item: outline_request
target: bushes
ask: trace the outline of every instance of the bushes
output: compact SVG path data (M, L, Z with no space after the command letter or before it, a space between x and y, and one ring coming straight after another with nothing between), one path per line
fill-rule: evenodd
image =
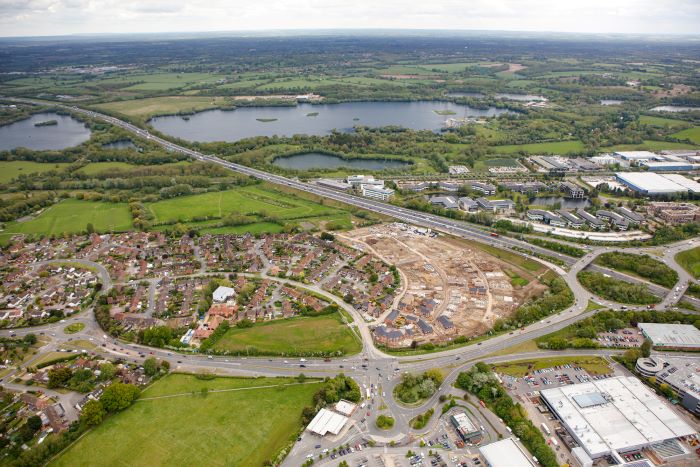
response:
M535 238L532 238L527 240L533 244L551 250L571 256L576 257L582 257L585 255L585 251L581 249L562 243Z
M387 430L391 429L394 425L395 421L392 417L384 415L379 415L376 420L376 424L378 428L385 430Z
M423 399L428 398L434 394L443 380L442 375L439 370L433 369L427 371L420 375L416 375L408 373L403 374L401 383L395 387L394 392L395 397L400 401L407 404L413 404Z
M636 304L651 304L658 303L660 299L648 291L647 287L641 284L631 284L611 277L607 277L600 273L582 271L578 273L577 278L585 288L598 295L606 299L621 303Z
M595 262L601 265L625 272L630 272L640 276L648 280L653 283L669 288L673 287L678 280L678 273L663 263L647 255L639 255L620 252L609 252L599 255Z
M511 428L513 432L544 467L555 467L559 465L555 454L547 444L542 434L527 417L526 413L520 404L515 403L507 394L492 371L484 363L478 363L468 372L461 372L457 379L457 387L474 394L486 403L491 410L497 415Z
M421 429L425 427L431 418L434 413L434 409L432 407L431 409L422 414L415 417L410 421L410 426L414 429Z

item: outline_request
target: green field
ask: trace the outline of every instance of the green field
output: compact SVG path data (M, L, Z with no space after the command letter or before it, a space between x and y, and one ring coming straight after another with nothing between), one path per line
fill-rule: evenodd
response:
M700 126L694 126L696 127L689 128L670 135L676 138L683 139L688 139L696 144L700 144Z
M273 216L286 220L320 216L340 213L340 210L328 207L276 191L256 186L247 186L226 191L201 194L160 201L146 205L155 216L155 222L189 221L197 217L223 217L232 213Z
M65 163L41 163L30 161L0 161L0 183L5 183L9 182L22 174L26 175L47 172L52 170L61 171L69 164Z
M339 314L314 317L302 317L264 322L245 329L232 328L214 345L214 350L242 353L257 351L263 354L309 354L314 353L329 354L339 351L346 355L358 353L361 349L361 345L350 329L342 323Z
M577 140L565 141L541 143L535 143L516 145L510 145L494 146L493 148L496 154L510 154L522 151L526 153L537 153L566 154L579 152L584 150L584 146L582 142Z
M668 128L683 127L687 125L687 122L680 120L673 119L661 117L643 115L639 117L639 122L647 125L661 127L663 128L668 127Z
M695 247L695 248L688 250L683 251L677 254L675 258L678 263L692 275L696 279L700 279L700 247Z
M50 465L55 466L154 466L158 465L179 466L205 465L210 466L261 466L265 461L274 459L280 450L293 440L301 427L300 418L303 407L311 404L313 393L319 389L319 382L281 386L295 383L292 378L218 378L204 381L191 375L171 374L146 389L139 400L130 408L109 418L73 445ZM148 400L147 398L180 394L181 396ZM252 388L225 392L212 392L218 390L231 390L240 388ZM205 396L200 392L205 388L209 391ZM262 388L272 385L277 387Z
M149 73L145 74L130 74L120 77L108 78L97 81L94 84L98 86L112 86L129 85L124 90L139 91L163 91L199 85L216 83L223 75L208 73Z
M639 150L646 150L653 151L669 149L697 149L697 146L685 143L668 142L662 141L646 140L641 144L626 144L611 146L612 147L601 148L601 151L616 151Z
M37 218L22 222L12 222L7 224L7 228L0 234L0 238L7 240L12 234L46 235L61 235L65 233L79 233L85 231L87 224L91 222L97 232L124 231L132 229L132 219L126 203L91 202L72 199L68 199L45 209Z
M609 374L611 371L610 367L606 360L600 357L590 356L581 356L579 357L560 357L526 360L522 360L495 365L495 371L504 374L516 377L522 377L536 370L567 364L576 365L583 368L589 373L594 375Z
M156 165L136 165L123 162L92 162L79 169L78 172L91 175L117 170L122 171L145 169L151 167L160 168L180 166L185 165L189 165L190 161L179 161L179 162Z
M230 100L224 97L180 96L169 96L167 97L160 97L119 101L95 105L95 109L110 112L114 112L133 117L147 118L155 115L172 114L183 112L193 112L223 106L227 106L231 104Z

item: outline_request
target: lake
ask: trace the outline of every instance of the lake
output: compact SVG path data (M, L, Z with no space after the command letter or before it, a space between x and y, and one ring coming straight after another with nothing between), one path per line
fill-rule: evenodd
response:
M478 109L450 102L430 101L416 101L414 102L362 102L314 105L306 104L284 107L241 107L234 110L212 110L200 112L190 116L189 121L177 116L154 117L149 123L158 131L190 141L210 142L217 141L233 141L256 136L292 136L296 134L319 135L328 135L333 129L349 133L357 125L372 127L397 126L415 130L439 131L448 117L489 117L509 113L509 110L492 107L485 109ZM454 115L439 115L434 111L454 112Z
M403 168L412 165L411 163L404 161L389 159L365 158L344 159L338 156L322 153L312 152L284 157L279 157L274 159L273 164L279 167L298 170L321 169L329 169L346 168L368 170L379 170L397 168Z
M108 143L102 145L102 148L107 149L113 149L117 150L124 149L137 149L137 147L131 140L127 139L122 139L124 140L119 140Z
M4 126L0 126L0 150L11 150L19 147L23 147L33 150L59 150L78 145L88 140L91 134L90 130L81 122L68 115L62 115L52 112L32 114L30 118L12 123ZM58 123L57 125L37 126L34 124L54 120Z
M545 101L547 100L544 96L538 95L521 94L503 93L498 93L494 96L499 99L518 101Z
M589 199L568 198L552 196L545 196L541 197L535 197L530 203L531 205L550 206L560 202L561 208L566 209L575 209L588 207L590 204Z
M696 111L700 111L700 107L681 106L669 105L663 106L658 106L651 109L651 111L666 112L675 112Z
M606 106L619 105L623 103L623 101L621 100L607 99L603 99L605 100L600 100L600 104Z

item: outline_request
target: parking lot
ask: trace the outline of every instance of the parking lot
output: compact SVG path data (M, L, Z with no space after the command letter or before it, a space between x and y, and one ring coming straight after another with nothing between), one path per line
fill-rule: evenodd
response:
M638 329L634 328L626 328L624 329L620 329L614 332L599 333L596 341L602 346L616 348L631 348L640 347L644 341L644 337Z
M567 364L538 370L533 370L531 374L521 378L518 378L506 375L500 375L503 383L509 392L517 398L528 398L539 395L538 390L558 387L566 385L588 382L592 380L603 379L614 376L616 371L611 370L610 374L604 375L591 375L582 368L572 364Z

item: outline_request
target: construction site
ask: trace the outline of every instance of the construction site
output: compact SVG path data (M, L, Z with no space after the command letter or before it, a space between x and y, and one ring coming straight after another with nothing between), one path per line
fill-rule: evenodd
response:
M413 343L448 342L459 336L473 337L487 332L499 318L507 318L530 297L541 294L547 288L530 274L460 240L401 223L393 223L359 229L343 234L344 238L352 242L355 247L375 254L386 262L396 266L401 276L401 289L397 291L393 306L380 317L374 335L378 343L391 347L405 347Z

